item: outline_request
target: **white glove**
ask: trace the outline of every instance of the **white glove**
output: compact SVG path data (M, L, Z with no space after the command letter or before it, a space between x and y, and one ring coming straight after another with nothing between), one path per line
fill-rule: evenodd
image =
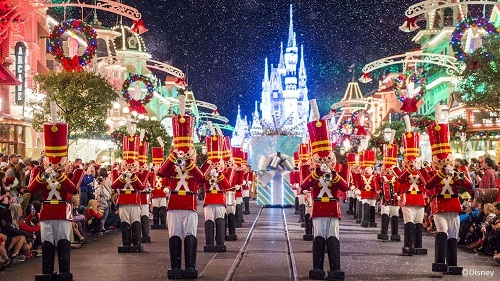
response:
M210 172L210 176L213 177L217 177L218 175L218 173L216 169L212 169Z
M350 188L351 191L355 189L354 185L351 185Z
M164 188L163 190L167 195L169 193L169 189L168 188Z
M359 190L355 190L354 194L355 192L355 195L360 196L361 195L361 191L358 189Z
M413 169L416 171L418 171L422 168L421 167L420 163L414 163Z

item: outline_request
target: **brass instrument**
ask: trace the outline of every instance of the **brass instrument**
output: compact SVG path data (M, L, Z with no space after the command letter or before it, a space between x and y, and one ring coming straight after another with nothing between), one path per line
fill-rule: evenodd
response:
M178 166L183 166L185 165L185 161L184 158L176 158L174 162L175 165Z
M331 173L325 173L323 176L323 178L327 181L331 181L333 177Z
M43 182L45 182L49 181L51 177L50 173L46 172L42 172L44 173L41 173L40 177Z
M390 181L388 182L389 188L390 204L393 205L394 205L395 201L394 196L394 189L392 181Z
M423 161L422 164L423 167L426 168L430 167L430 163L426 161Z

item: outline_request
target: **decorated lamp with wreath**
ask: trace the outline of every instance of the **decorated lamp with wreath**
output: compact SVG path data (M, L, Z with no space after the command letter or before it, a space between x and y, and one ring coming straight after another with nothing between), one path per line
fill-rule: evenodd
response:
M396 98L404 105L400 108L402 111L410 113L417 112L417 104L423 97L426 91L426 77L424 73L418 70L416 71L406 71L399 75L394 79L394 84L393 89L395 93ZM406 87L404 96L402 93L403 87Z
M498 34L498 32L493 24L484 18L479 17L477 18L467 18L459 22L456 27L451 37L451 45L456 57L459 61L463 61L465 57L481 46L481 36L480 32L477 32L477 29L482 28L488 34ZM462 39L467 29L469 32L469 36L466 41L466 45L462 43Z
M95 53L97 46L97 32L89 25L80 20L71 19L60 23L54 27L50 34L48 46L48 50L53 56L56 61L61 63L65 71L83 71L83 67L89 63L95 55ZM78 42L75 36L75 32L82 34L87 43L87 47L81 56L78 55ZM71 33L66 40L68 48L68 55L65 55L63 49L63 43L62 36L67 32Z
M149 103L154 94L154 85L152 81L147 77L143 75L135 74L128 77L124 82L122 88L122 94L124 99L129 105L130 112L134 112L134 111L138 114L143 114L148 113L144 106ZM142 90L140 86L141 82L146 88L147 92L145 96L141 98L142 94ZM132 84L135 84L135 88L132 94L129 89Z
M366 129L366 124L367 120L369 124L370 119L370 116L366 110L362 109L359 110L355 111L352 115L351 119L353 124L355 124L355 135L360 136L364 136L368 135Z

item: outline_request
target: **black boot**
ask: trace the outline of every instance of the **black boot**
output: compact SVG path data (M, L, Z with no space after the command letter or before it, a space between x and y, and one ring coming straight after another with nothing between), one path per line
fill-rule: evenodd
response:
M356 221L354 222L358 223L358 224L362 222L363 212L363 204L361 200L359 199L357 200L356 217Z
M462 275L462 272L463 268L458 266L457 265L457 239L453 238L451 238L447 240L446 258L447 270L447 274L452 275Z
M150 229L149 223L150 225L149 217L144 215L145 216L141 216L141 224L142 232L141 243L150 243L151 241L151 239L149 235L149 227Z
M353 199L354 198L350 197L348 199L348 209L346 213L349 214L353 214Z
M167 208L165 207L160 207L159 210L159 218L160 224L158 228L161 229L167 229L166 219L167 215Z
M393 216L390 218L391 224L391 241L400 241L400 234L399 236L398 231L399 217L397 216Z
M370 218L370 207L368 203L364 203L362 206L362 215L361 226L363 227L367 227L369 226Z
M325 249L325 242L326 242L324 238L320 236L316 236L318 237L314 237L313 242L313 267L314 268L309 271L309 279L317 280L321 280L325 278L325 273L323 269Z
M326 242L330 268L330 270L328 273L328 280L334 280L339 281L344 280L344 273L340 268L340 243L337 237L332 236L328 238Z
M131 237L132 242L132 246L130 246L130 252L132 253L137 252L141 252L143 251L143 247L141 244L141 223L137 221L136 221L131 224L131 229L132 239Z
M215 225L214 221L210 220L206 220L208 221L205 221L205 232L206 244L204 247L204 252L215 252L214 245L214 233Z
M416 225L415 223L415 235L414 254L417 255L427 255L427 249L422 248L422 236L423 226L421 223L417 223Z
M56 280L59 281L72 281L73 277L70 271L70 258L71 246L71 242L65 239L61 239L63 240L59 240L57 244L58 253L59 273L58 271Z
M250 214L249 197L245 197L243 198L244 204L244 209L243 214Z
M305 204L300 204L299 209L299 223L301 223L301 227L305 227L305 225L303 225L305 217L305 211L306 209Z
M299 200L297 196L295 196L294 206L295 206L294 214L296 215L299 214Z
M41 260L42 258L42 273L35 276L35 281L50 281L55 280L56 276L56 273L54 273L54 268L55 250L55 246L51 243L45 240L42 244L42 250L43 254Z
M235 241L237 240L237 236L235 232L236 224L236 219L235 214L229 214L227 215L228 227L228 233L229 233L225 238L226 241Z
M240 219L236 221L242 223L246 222L245 221L243 215L243 204L239 204L238 206L237 204L237 210L236 210L238 213L237 218L238 218ZM238 207L239 205L239 209L238 211Z
M153 224L151 225L151 229L158 229L159 223L159 208L157 207L153 207Z
M184 238L184 244L185 264L185 268L182 272L182 277L185 279L196 279L198 276L198 271L194 268L196 268L196 259L197 243L197 239L194 235L189 235Z
M313 236L313 232L312 221L310 217L310 214L306 214L305 217L304 224L305 222L305 233L303 236L303 240L306 241L312 241L314 237Z
M241 206L240 204L236 204L235 209L235 227L237 228L241 228L242 226L242 224L240 220L240 211L239 213Z
M215 230L216 236L215 234L216 246L216 252L226 252L225 239L225 220L222 218L217 218L215 221Z
M181 238L178 236L174 236L169 239L169 240L170 262L171 260L171 269L168 270L168 279L181 279L183 278L181 268L181 260L182 242Z
M375 207L376 206L370 206L369 209L369 227L377 227L377 223L375 221L376 218L375 217L376 212Z
M405 224L404 229L404 243L402 251L402 255L405 256L412 256L414 253L413 249L414 241L415 230L415 226L413 223L409 222Z
M448 267L446 263L446 258L447 242L448 238L447 233L442 232L438 232L436 235L435 240L435 261L432 265L432 271L435 272L446 272L448 271Z
M119 246L118 249L118 253L128 253L130 252L131 240L131 228L129 223L125 222L121 222L120 227L122 234L122 242L123 246Z
M387 240L389 239L389 235L386 233L388 233L389 221L390 220L389 215L385 214L382 214L381 219L381 233L377 235L377 239L383 240Z

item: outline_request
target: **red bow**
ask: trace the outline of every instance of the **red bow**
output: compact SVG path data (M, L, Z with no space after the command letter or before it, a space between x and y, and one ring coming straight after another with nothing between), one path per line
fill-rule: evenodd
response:
M362 73L362 77L358 80L361 80L359 81L363 83L367 83L373 80L371 78L370 76L370 73Z
M131 31L136 33L140 35L148 31L148 30L144 25L144 23L142 19L135 21L134 19L133 24L131 28Z
M132 99L129 103L129 108L130 112L136 111L138 115L139 114L143 114L147 113L147 111L140 100L136 100Z
M178 87L187 87L187 84L184 78L178 78L175 83Z
M64 57L61 62L64 69L65 70L69 72L79 72L83 71L83 68L78 57L78 56L75 55L74 57L70 59L71 58Z
M367 134L366 130L364 126L359 126L358 124L357 128L357 132L356 135L359 135L366 136Z
M416 98L409 99L411 98L406 98L403 100L403 104L401 108L399 109L402 110L403 112L414 113L412 112L417 112L417 106L418 100L414 99Z
M405 15L404 22L399 28L402 31L407 32L411 32L419 28L416 23L417 21L417 17L411 18L410 18L406 16Z

